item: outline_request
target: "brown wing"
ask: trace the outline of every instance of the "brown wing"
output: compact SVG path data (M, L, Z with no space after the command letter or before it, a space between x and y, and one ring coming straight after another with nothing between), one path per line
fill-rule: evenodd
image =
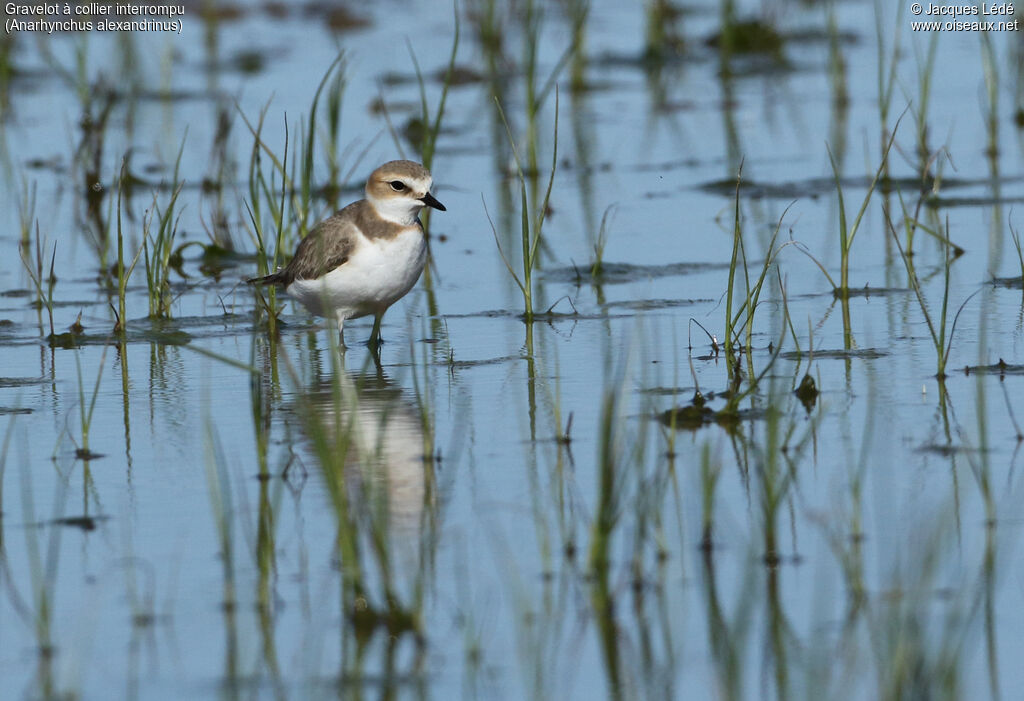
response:
M359 232L349 219L342 216L342 210L319 224L300 242L295 255L282 273L282 283L288 286L294 279L306 280L317 279L347 262L356 245Z

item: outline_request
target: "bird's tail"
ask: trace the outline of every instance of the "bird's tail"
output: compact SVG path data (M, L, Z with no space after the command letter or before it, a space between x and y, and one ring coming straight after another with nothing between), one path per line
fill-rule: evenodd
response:
M274 284L272 285L280 284L284 284L286 281L283 274L283 271L277 271L266 276L250 278L246 280L246 283L251 284L259 285Z

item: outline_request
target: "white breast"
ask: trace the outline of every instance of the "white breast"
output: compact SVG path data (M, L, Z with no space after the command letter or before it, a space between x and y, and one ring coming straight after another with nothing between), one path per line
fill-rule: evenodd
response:
M419 226L413 226L393 239L368 239L363 237L347 262L318 280L295 280L287 289L288 294L302 302L311 312L322 316L352 318L381 313L412 289L420 275L426 262L426 241Z

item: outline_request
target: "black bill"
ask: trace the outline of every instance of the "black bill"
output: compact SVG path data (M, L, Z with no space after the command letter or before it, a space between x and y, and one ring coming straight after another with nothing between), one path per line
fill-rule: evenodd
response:
M420 199L425 205L435 208L440 211L446 211L446 207L436 199L428 192Z

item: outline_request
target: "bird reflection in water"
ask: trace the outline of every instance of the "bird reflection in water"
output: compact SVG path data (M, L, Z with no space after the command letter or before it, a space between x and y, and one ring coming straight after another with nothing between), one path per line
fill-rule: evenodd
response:
M349 372L342 367L337 368L333 378L327 377L315 381L300 400L299 413L305 417L305 432L310 441L314 458L324 466L328 489L333 476L330 471L341 471L344 488L349 504L375 520L386 514L389 527L407 532L420 530L433 507L432 470L429 434L423 428L428 424L406 390L386 376L380 368L363 372Z

